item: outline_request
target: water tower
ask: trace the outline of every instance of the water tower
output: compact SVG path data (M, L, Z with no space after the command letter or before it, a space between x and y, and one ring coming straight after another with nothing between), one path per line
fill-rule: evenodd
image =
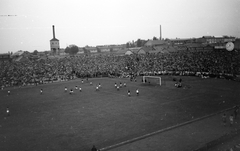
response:
M52 26L53 30L53 37L50 41L50 48L52 53L55 54L59 54L60 47L59 44L59 40L55 38L55 32L54 25Z

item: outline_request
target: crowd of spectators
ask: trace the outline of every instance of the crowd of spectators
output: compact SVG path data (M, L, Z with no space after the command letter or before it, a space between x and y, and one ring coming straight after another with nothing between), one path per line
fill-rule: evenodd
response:
M190 75L188 74L196 75L196 73L218 75L232 75L230 76L240 75L240 52L235 51L229 52L225 50L216 50L212 51L183 51L164 53L153 54L117 56L111 55L81 56L76 56L61 58L56 58L36 60L30 60L6 62L0 62L0 86L8 86L17 85L19 86L33 84L39 84L47 82L69 80L76 77L81 78L88 77L109 76L109 77L134 75L159 74L173 74Z

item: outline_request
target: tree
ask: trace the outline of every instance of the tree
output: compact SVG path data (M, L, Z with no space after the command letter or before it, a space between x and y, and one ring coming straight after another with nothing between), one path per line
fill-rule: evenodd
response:
M128 41L126 44L126 48L129 48L130 47L130 43Z
M141 47L142 45L142 41L143 40L139 39L137 41L137 47Z
M98 53L101 53L101 49L98 47L96 47Z
M154 35L153 40L158 40Z
M44 51L45 55L49 54L49 51Z
M78 50L79 52L78 46L74 45L70 45L70 46L65 48L65 53L70 53L68 54L73 55L77 54Z
M144 46L147 41L148 40L142 40L141 42L141 46Z
M68 53L70 52L70 48L67 46L65 49L66 50L63 52Z
M36 50L34 50L33 55L37 55L38 53L38 51Z
M84 46L83 50L85 55L86 54L87 55L91 53L89 52L91 51L87 50Z
M110 52L113 52L113 48L110 48Z

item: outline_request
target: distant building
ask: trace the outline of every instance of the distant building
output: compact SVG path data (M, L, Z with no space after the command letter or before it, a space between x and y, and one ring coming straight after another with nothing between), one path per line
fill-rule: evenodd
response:
M164 40L150 40L146 42L144 46L146 47L150 47L161 46L167 44Z
M157 53L156 49L154 48L156 47L151 47L147 46L149 47L145 46L141 48L140 48L138 52L138 54L146 54Z
M55 32L54 25L52 26L53 30L53 39L50 40L50 49L52 54L59 54L60 47L59 42L59 40L55 38Z
M0 54L0 61L11 61L12 58L11 57L10 53L3 53L5 54Z
M89 52L91 53L89 54L96 53L98 52L97 47L85 47L85 49Z
M58 52L58 53L60 56L64 56L68 54L66 52L65 54L65 49L61 48L60 48Z
M221 43L234 42L236 38L235 37L227 36L218 37L210 36L204 36L202 37L197 39L197 43L198 42L205 44L214 44Z
M142 48L140 47L134 47L132 48L127 48L134 54L138 54L138 51Z
M195 43L196 41L196 39L194 38L184 38L180 39L170 39L169 42L171 45L178 45L190 43Z
M123 48L125 49L121 49L115 52L114 51L114 55L120 56L124 56L128 51L128 54L130 50L127 48Z
M15 57L16 56L20 56L24 54L24 51L20 50L18 51L12 54L14 55L11 56Z
M98 46L96 47L100 49L100 52L110 52L111 48L112 47L106 46Z
M115 45L113 46L109 46L111 47L113 52L115 52L119 50L123 50L125 47L125 45Z
M84 50L83 47L78 47L79 51L78 50L77 55L81 55L84 54Z
M240 50L240 39L236 39L234 43L234 46L235 50Z

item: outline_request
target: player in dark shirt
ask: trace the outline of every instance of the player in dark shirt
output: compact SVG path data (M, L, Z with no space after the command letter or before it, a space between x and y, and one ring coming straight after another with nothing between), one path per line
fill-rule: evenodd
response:
M132 95L130 94L130 90L128 90L128 96Z
M226 114L224 113L222 117L224 127L225 125L226 127L227 118Z
M93 145L92 149L90 150L93 151L97 151L97 148Z

